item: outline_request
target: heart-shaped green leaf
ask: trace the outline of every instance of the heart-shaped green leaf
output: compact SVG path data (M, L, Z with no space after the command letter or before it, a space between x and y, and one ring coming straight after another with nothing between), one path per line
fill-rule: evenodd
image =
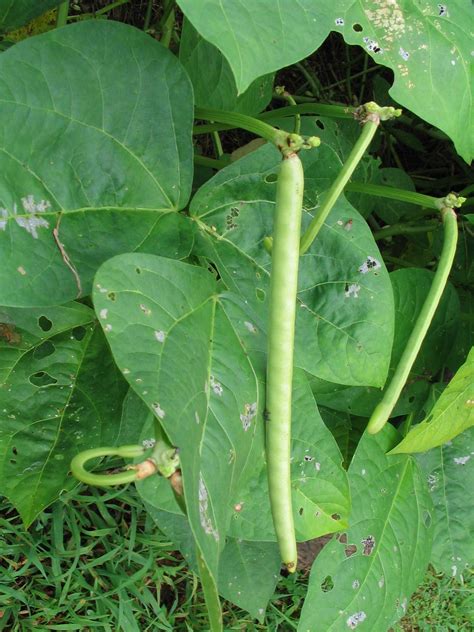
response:
M315 630L351 630L363 623L368 630L386 630L405 613L410 595L422 580L429 560L432 532L432 505L424 479L415 460L405 456L388 456L384 453L396 442L396 431L389 426L376 436L365 434L358 446L349 470L352 499L350 526L346 537L331 541L317 557L312 569L309 587L298 628L299 632L311 632Z
M62 303L89 292L94 273L101 262L118 253L140 249L179 258L188 254L191 242L176 241L176 231L184 235L184 219L171 211L181 209L189 198L192 175L192 87L179 61L158 42L136 29L119 23L91 20L31 38L16 45L0 56L0 116L10 124L3 128L0 139L0 249L2 256L0 283L3 304L15 306L38 306Z
M311 248L301 257L295 347L295 364L322 379L345 384L382 386L387 373L393 334L392 288L379 252L366 223L342 197L336 205ZM196 252L212 261L229 289L246 301L258 328L265 331L268 307L270 256L263 246L263 239L272 234L276 179L280 158L277 151L271 146L265 146L221 171L198 191L191 204L191 214L200 229L197 239ZM336 176L341 164L336 152L327 144L317 150L305 153L303 157L306 177L304 226L311 220L310 210L317 206L319 198ZM366 263L373 260L375 265L369 268Z
M256 78L294 63L310 54L323 42L333 26L332 12L317 7L313 0L286 1L281 3L276 3L272 0L261 0L252 3L236 2L232 0L208 0L204 12L202 6L192 0L179 0L179 7L201 35L219 49L227 59L233 71L239 94L244 92Z
M256 440L262 445L262 426L255 423L262 406L261 393L257 378L234 328L217 296L215 278L205 269L150 255L131 254L115 257L102 266L97 275L94 290L94 303L119 367L131 385L160 421L173 444L180 449L185 494L189 520L199 547L212 574L217 577L218 557L224 545L229 519L229 498L238 484Z

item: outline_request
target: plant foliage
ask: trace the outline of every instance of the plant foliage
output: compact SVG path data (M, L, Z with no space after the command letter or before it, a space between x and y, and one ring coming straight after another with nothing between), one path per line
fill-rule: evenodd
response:
M212 631L221 629L220 594L261 621L278 579L280 562L266 479L272 476L265 451L265 392L273 219L281 153L270 143L229 156L242 143L238 132L218 133L234 127L269 130L258 117L272 102L274 73L311 55L333 30L395 73L390 97L449 136L465 162L473 155L472 135L465 132L473 114L467 70L470 58L468 0L446 6L430 2L295 2L208 0L202 3L178 0L183 19L176 55L147 33L112 19L86 19L19 42L0 54L0 115L5 124L0 133L0 490L12 503L26 526L76 483L70 472L70 460L84 449L143 442L144 450L163 440L180 460L175 479L155 474L137 484L144 506L202 580ZM467 498L471 487L474 413L471 288L469 282L472 212L462 216L462 237L451 279L389 424L375 437L364 431L368 418L385 393L429 294L440 249L438 212L451 204L417 192L409 174L365 153L346 192L339 196L312 245L300 256L292 395L291 489L296 537L299 542L332 536L313 564L298 630L386 629L404 615L409 598L423 578L428 563L458 578L473 561ZM305 175L302 231L317 217L333 185L347 167L360 129L343 107L313 104L299 123L305 136L321 136L321 147L300 152ZM5 34L59 3L0 2L0 28ZM291 132L301 109L287 93L290 109L262 115L279 123L276 135ZM209 125L218 160L209 159L211 142L193 141L195 109ZM388 183L388 200L372 196ZM386 135L397 129L397 121L388 121Z

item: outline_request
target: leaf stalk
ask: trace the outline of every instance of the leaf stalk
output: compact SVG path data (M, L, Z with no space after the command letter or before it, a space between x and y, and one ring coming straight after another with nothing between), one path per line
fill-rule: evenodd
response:
M319 138L313 136L309 137L304 137L297 134L292 134L276 128L256 118L239 113L218 110L207 108L195 107L195 114L196 118L221 123L246 130L255 134L274 144L282 153L283 155L318 146L320 142Z

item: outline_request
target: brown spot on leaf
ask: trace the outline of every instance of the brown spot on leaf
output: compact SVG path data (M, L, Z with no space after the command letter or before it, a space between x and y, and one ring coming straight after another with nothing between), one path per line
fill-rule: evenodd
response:
M4 323L0 323L0 339L8 343L8 344L15 345L21 343L21 335L15 330L15 326L11 324Z

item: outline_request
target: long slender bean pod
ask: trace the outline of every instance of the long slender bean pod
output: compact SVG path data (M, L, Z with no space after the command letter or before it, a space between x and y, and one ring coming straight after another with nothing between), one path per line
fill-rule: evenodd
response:
M291 415L294 337L299 254L299 245L304 185L304 176L301 161L296 153L291 152L283 156L277 183L272 254L266 397L267 421L267 458L269 490L272 515L282 560L290 572L296 571L297 555L291 496L290 454L291 446Z
M373 102L369 102L357 109L353 115L363 124L362 131L358 139L336 179L331 186L324 199L322 204L301 239L300 253L304 254L312 244L337 200L345 187L373 138L381 121L400 116L401 111L390 106L382 107Z
M318 210L301 240L301 254L304 254L309 248L316 237L333 207L353 173L373 138L378 128L378 121L368 120L364 125L360 136L353 148L343 167L324 198L323 202Z
M375 408L367 427L369 433L375 434L381 430L388 420L406 382L438 306L448 279L455 255L458 235L457 220L456 214L452 208L446 207L441 209L444 229L444 241L440 259L436 273L429 291L395 372L382 400Z

